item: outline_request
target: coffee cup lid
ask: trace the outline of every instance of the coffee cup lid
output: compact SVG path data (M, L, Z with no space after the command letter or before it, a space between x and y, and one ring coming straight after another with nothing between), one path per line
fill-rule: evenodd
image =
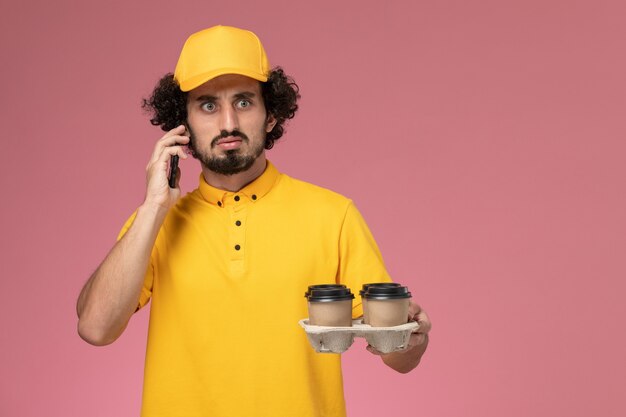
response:
M312 289L323 289L342 288L346 288L346 285L342 284L319 284L315 285L312 285L308 286L308 289L304 296L308 297Z
M379 283L369 283L363 284L362 288L359 292L360 296L363 297L363 296L369 287L400 287L401 285L400 283L386 282L381 282Z
M370 286L365 293L363 297L369 300L372 299L380 300L391 299L400 299L411 298L411 294L406 286L387 287L379 286Z
M309 302L326 302L337 301L350 300L354 299L354 294L352 294L349 288L345 287L341 288L314 288L309 291L307 298Z

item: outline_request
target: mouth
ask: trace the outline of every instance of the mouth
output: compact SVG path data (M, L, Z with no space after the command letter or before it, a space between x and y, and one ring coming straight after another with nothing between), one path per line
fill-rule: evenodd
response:
M235 149L240 147L243 141L244 140L240 137L234 136L227 136L229 137L219 139L216 144L219 148L226 150Z

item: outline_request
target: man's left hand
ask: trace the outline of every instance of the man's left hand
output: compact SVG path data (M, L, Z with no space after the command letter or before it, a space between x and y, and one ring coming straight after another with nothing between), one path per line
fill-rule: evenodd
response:
M419 327L411 334L407 348L405 350L393 352L385 354L368 345L367 350L376 355L381 356L384 362L389 366L399 372L404 373L408 372L418 365L428 345L431 326L430 320L426 312L416 303L410 302L409 307L408 322L413 321L418 322Z

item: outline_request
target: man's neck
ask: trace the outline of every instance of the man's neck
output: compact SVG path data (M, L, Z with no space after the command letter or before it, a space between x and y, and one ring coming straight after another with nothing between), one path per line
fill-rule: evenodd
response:
M264 152L262 153L248 170L232 175L225 175L216 173L203 166L202 169L203 177L208 184L219 189L233 192L237 192L263 174L267 163Z

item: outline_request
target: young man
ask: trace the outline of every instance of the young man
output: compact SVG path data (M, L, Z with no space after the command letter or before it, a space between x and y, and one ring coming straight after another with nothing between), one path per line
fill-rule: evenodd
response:
M115 246L85 285L77 301L79 335L93 345L107 345L119 337L134 312L152 300L146 358L142 416L345 416L340 355L314 353L297 321L308 315L304 294L308 285L338 282L357 292L365 282L391 281L376 245L362 217L349 199L332 192L281 174L264 155L283 134L283 123L297 111L298 86L278 68L271 70L261 43L254 33L231 27L218 26L193 34L185 43L174 74L166 74L144 105L155 113L151 122L168 131L157 143L147 167L147 188L144 202L126 222ZM393 369L405 373L417 366L428 344L429 318L412 302L408 319L421 322L406 351L383 355L367 347ZM186 148L202 165L198 188L181 199L177 173L176 189L168 185L168 168L172 155L187 159ZM352 315L357 318L363 310L357 301Z

